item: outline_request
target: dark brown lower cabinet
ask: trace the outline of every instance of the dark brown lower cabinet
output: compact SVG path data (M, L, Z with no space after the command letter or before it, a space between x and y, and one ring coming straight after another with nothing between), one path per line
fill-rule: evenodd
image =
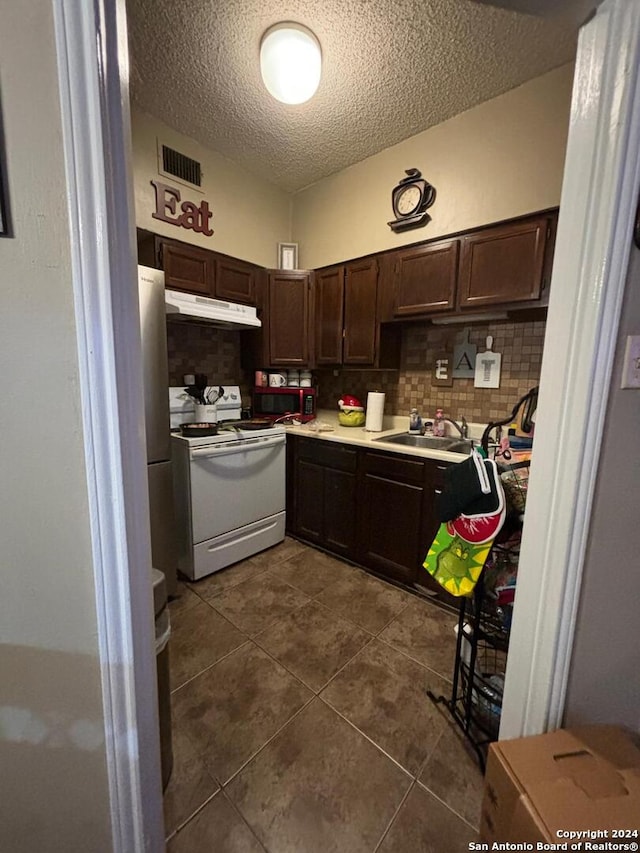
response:
M422 530L421 534L424 545L424 553L417 576L416 585L419 591L425 592L451 607L458 609L459 603L457 599L449 594L442 586L435 581L422 565L429 548L433 541L440 524L436 511L436 497L443 485L444 473L450 463L444 463L432 460L426 462L429 469L428 485L423 506L422 523Z
M424 558L421 532L423 507L428 467L422 460L415 460L382 453L363 452L361 469L362 487L360 491L358 552L362 563L380 574L410 585L416 580L417 569Z
M287 515L292 518L291 531L300 537L342 556L352 559L355 553L355 530L357 450L349 446L337 444L331 445L311 439L294 437L293 505L287 508Z
M435 510L435 496L447 464L388 452L371 451L349 445L289 435L288 440L288 483L287 523L289 532L303 540L350 560L380 576L434 597L450 606L456 606L455 600L434 581L422 565L438 526Z

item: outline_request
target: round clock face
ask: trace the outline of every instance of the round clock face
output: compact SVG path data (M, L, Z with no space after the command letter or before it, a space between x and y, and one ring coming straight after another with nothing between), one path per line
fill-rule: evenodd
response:
M396 199L396 208L398 216L405 216L410 214L416 210L420 203L422 198L421 188L414 184L410 184L401 190Z

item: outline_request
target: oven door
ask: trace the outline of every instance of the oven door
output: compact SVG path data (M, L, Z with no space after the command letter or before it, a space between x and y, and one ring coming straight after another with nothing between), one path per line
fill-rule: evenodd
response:
M194 545L285 510L285 435L249 438L190 449L190 463L192 534Z

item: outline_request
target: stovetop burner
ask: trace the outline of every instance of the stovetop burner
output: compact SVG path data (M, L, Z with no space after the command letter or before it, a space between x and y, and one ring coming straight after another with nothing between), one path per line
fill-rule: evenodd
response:
M193 446L201 446L205 445L249 441L254 439L285 434L285 427L278 424L270 424L266 426L249 426L250 421L235 420L219 422L217 433L213 435L192 437L183 435L179 428L172 430L172 436Z

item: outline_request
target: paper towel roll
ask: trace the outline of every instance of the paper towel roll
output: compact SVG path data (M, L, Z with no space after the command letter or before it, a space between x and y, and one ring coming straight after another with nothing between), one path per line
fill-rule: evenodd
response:
M382 431L383 425L383 421L385 394L381 392L369 392L367 397L365 431Z

